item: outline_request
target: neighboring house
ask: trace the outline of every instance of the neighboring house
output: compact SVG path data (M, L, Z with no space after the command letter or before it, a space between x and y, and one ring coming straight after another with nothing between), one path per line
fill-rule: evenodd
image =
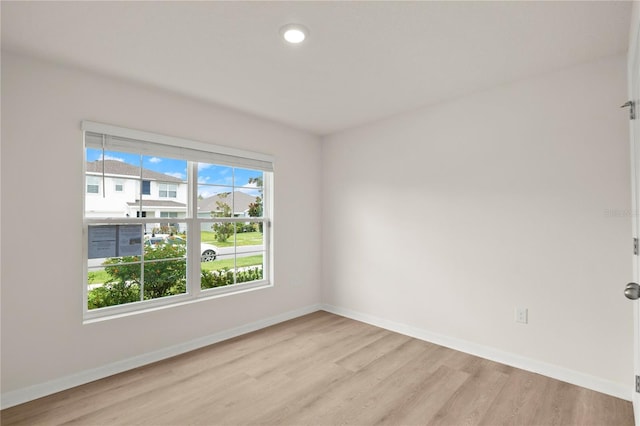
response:
M150 224L146 228L152 228L167 224L180 228L177 220L186 216L187 185L185 181L175 177L115 160L98 160L86 163L86 186L85 209L87 217L133 217L162 218L166 221Z
M186 217L186 204L188 191L186 182L178 178L151 170L142 168L117 160L97 160L92 162L87 162L86 171L86 186L85 209L87 217L140 217L165 219L146 226L148 232L163 225L170 225L183 232L185 227L178 220ZM240 191L222 193L199 200L197 218L213 218L212 214L221 210L217 202L226 203L231 207L234 217L249 217L249 205L256 202L256 197ZM203 225L203 229L210 230L210 225Z
M213 196L198 200L198 209L197 218L213 218L217 212L223 212L218 202L227 204L232 209L233 217L249 217L249 209L251 204L256 202L256 196L253 196L240 191L235 191L234 193L229 192L217 194ZM211 223L203 223L201 226L201 230L206 231L211 231Z
M218 203L226 203L232 209L233 217L249 217L249 209L251 204L256 202L256 196L250 195L240 191L235 191L234 193L229 192L217 194L213 196L202 199L198 201L198 218L211 218L213 213L222 211Z

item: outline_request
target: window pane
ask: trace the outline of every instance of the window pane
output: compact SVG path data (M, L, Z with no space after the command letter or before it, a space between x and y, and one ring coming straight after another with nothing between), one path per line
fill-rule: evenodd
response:
M215 261L207 263L201 263L201 289L206 289L230 285L259 280L263 279L263 268L264 256L261 252L248 256L240 256L236 257L232 254L224 254L219 256Z
M257 194L253 191L249 193L244 189L239 190L241 191L236 192L236 196L235 198L236 202L245 213L242 217L263 217L264 213L263 204L263 197L261 192Z
M141 225L131 224L133 225L92 225L88 226L88 233L87 237L88 241L88 259L104 259L113 257L132 256L140 256L142 252L142 236L143 234Z
M201 224L201 242L215 245L222 248L237 248L238 252L249 251L253 252L258 251L263 251L265 248L264 243L263 222L206 222Z
M140 197L138 192L140 177L140 155L113 151L105 151L103 156L102 150L87 148L86 153L87 162L86 167L87 190L88 194L100 194L104 192L104 196L89 196L85 198L85 212L87 217L125 217L135 215L135 209L131 209L130 204Z
M214 262L201 262L201 289L206 289L231 285L235 284L235 255L232 253L218 256Z
M255 189L257 195L258 190L261 190L263 186L263 172L258 170L234 168L234 186Z
M145 300L153 299L186 293L186 258L181 259L167 260L144 262L143 296Z
M228 239L227 243L230 247L234 247L236 252L239 255L245 253L253 253L264 250L264 240L261 222L237 222L233 224L235 225L234 234Z
M198 163L198 184L214 185L229 186L233 186L234 181L233 178L233 167L223 166L205 163Z
M233 207L233 196L232 187L213 186L205 185L199 185L198 190L197 209L199 218L232 217Z
M204 289L229 285L245 282L263 279L263 266L265 249L263 233L252 222L237 222L233 223L217 222L202 223L201 237L203 254L201 258L201 288ZM206 249L215 250L216 254L215 260L204 255Z
M186 228L186 223L183 222L170 225L165 225L155 224L153 232L144 236L144 257L145 261L151 261L159 259L182 258L186 257L187 251L186 242L187 236Z
M201 224L201 243L210 243L219 247L234 247L234 242L235 224L230 222L206 222Z
M187 174L187 161L173 158L154 156L143 156L142 164L143 170L143 178L148 178L152 180L164 181L169 183L174 182L186 182ZM166 180L167 175L173 179L171 180Z
M105 307L125 304L140 301L141 297L140 287L141 263L127 264L122 264L117 262L122 259L115 258L113 259L106 259L108 262L96 267L89 267L88 272L87 289L89 310Z
M180 217L186 217L188 196L187 173L187 161L172 158L156 156L142 156L142 174L143 178L142 189L142 205L141 210L146 212L146 218L160 218L160 212L168 210L177 211ZM147 225L147 232L168 232L167 229L160 229L160 220L154 226ZM166 224L161 227L166 228Z

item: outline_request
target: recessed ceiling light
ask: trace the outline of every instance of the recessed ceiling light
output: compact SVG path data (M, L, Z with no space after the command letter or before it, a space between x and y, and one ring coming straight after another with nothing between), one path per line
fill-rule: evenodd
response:
M280 33L283 38L289 43L294 44L298 44L304 41L308 34L308 30L304 26L297 24L289 24L284 26L280 29Z

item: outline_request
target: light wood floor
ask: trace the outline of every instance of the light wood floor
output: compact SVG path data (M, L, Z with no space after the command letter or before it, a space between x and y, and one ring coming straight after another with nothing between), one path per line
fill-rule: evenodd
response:
M353 424L430 425L633 425L632 403L582 388L469 355L324 312L312 314L173 358L107 378L1 411L2 426L19 424L134 425L238 425L242 424L319 425Z

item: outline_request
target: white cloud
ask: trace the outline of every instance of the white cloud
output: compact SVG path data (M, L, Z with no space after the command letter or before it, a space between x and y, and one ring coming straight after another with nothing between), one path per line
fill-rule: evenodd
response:
M108 155L102 155L102 153L98 159L99 160L113 160L121 162L122 162L126 161L122 158L117 157Z
M162 161L163 160L157 157L152 157L149 159L149 163L150 162L155 164L158 163Z
M219 177L203 176L199 176L198 181L199 184L204 184L222 186L233 186L233 176Z

